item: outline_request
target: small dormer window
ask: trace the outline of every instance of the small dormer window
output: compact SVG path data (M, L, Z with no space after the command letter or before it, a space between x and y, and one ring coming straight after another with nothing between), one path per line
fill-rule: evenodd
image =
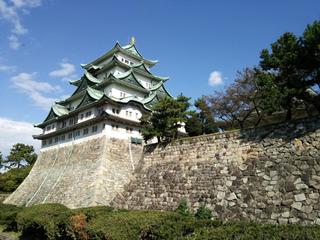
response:
M125 98L126 94L127 93L121 92L120 91L120 96L121 98Z
M126 58L125 60L125 63L128 64L129 64L129 62Z

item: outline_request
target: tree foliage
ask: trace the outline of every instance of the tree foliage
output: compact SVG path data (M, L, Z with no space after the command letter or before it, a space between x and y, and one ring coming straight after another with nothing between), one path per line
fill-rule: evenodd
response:
M170 141L178 137L178 129L181 128L187 119L189 105L189 98L181 95L176 99L166 97L161 100L154 105L151 113L143 115L141 119L142 133L144 140L147 141L156 137L158 140L158 142L165 142Z
M258 67L251 69L249 67L238 73L234 83L229 86L225 91L216 92L207 98L215 118L223 121L227 123L226 127L233 128L238 127L243 128L247 126L256 126L263 122L274 122L270 116L273 114L275 122L282 119L278 117L285 115L286 120L291 120L295 113L300 116L320 114L320 22L317 21L307 26L301 37L298 37L292 33L284 33L271 45L270 49L262 49L260 56L261 60Z
M6 168L10 168L15 167L20 168L25 166L32 165L35 161L37 157L37 155L34 151L34 147L33 146L20 143L16 143L18 144L13 145L8 156L7 157L3 162L3 164Z
M278 99L281 104L281 107L287 111L287 120L291 119L292 115L292 110L295 104L299 99L311 104L320 112L320 96L318 91L320 82L320 21L315 21L314 23L307 26L302 36L299 38L292 33L285 33L271 45L271 50L266 49L262 50L260 65L261 69L271 75L272 75L272 83L279 92ZM264 86L263 81L259 85Z
M218 130L216 126L214 118L211 110L209 106L205 97L202 97L196 100L194 105L197 109L196 111L190 112L190 115L186 123L186 130L190 137L191 136L195 136L204 134L208 134L219 131Z
M13 192L23 181L28 175L31 169L31 166L26 166L28 167L16 168L10 169L10 170L4 173L0 174L0 192Z
M211 111L213 112L215 118L219 119L228 123L229 127L238 127L243 128L245 127L245 123L254 112L256 120L255 126L259 123L262 117L261 111L262 107L261 102L261 97L259 96L258 87L255 79L256 75L256 71L253 69L247 68L242 71L237 73L236 81L228 87L225 91L215 92L212 96L207 96L207 100L210 104Z
M33 146L20 143L16 143L18 144L13 145L8 156L7 157L3 157L0 151L0 161L1 167L9 170L5 172L0 174L0 192L12 192L20 185L30 172L32 165L35 161L38 155L34 151Z

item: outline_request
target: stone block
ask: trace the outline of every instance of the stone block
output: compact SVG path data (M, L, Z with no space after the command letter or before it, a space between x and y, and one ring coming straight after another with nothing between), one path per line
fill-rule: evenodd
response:
M295 195L294 194L295 201L298 202L305 201L306 199L306 197L304 193L299 194Z
M301 211L302 207L302 203L300 202L296 202L292 204L291 207L297 210Z

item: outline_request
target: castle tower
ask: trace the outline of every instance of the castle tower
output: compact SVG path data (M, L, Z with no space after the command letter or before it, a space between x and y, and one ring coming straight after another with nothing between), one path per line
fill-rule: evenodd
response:
M151 107L160 99L166 96L171 97L165 88L163 83L169 78L156 76L150 72L150 68L154 66L157 62L152 60L145 59L141 54L136 47L135 39L133 36L128 45L122 46L118 43L109 51L102 56L87 64L81 64L84 71L83 75L80 79L69 82L76 87L73 94L65 100L59 101L52 106L48 115L43 122L35 126L43 130L42 134L32 136L36 139L42 140L42 149L70 143L74 140L78 142L100 134L104 134L111 138L124 139L132 139L133 141L142 142L142 138L140 131L139 120L143 113L150 111Z
M13 194L7 198L4 203L29 206L41 203L60 203L72 208L102 205L109 205L117 194L123 191L124 187L133 177L133 173L142 156L142 139L139 120L143 113L151 111L152 106L162 98L171 96L164 87L164 83L168 78L156 76L148 70L158 62L145 59L136 48L134 37L127 46L122 46L118 43L108 52L90 63L81 65L84 71L83 75L80 79L69 82L76 87L73 94L66 99L55 103L44 121L36 126L43 129L42 133L33 137L42 141L42 146L38 158L29 175Z

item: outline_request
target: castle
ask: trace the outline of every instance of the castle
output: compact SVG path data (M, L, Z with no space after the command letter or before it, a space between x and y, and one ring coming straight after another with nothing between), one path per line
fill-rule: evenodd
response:
M148 70L156 63L142 57L135 47L134 38L129 45L121 47L118 42L111 51L89 64L83 66L85 73L81 79L70 83L78 87L71 97L54 105L45 121L37 126L43 128L43 133L34 137L43 141L39 156L27 178L23 182L3 203L28 206L44 203L60 203L71 208L104 205L128 209L145 209L174 210L182 199L187 199L192 209L196 209L203 203L212 210L214 217L229 220L242 219L284 224L289 223L320 224L320 117L303 119L251 129L239 130L179 139L166 145L154 144L142 146L139 130L139 118L144 112L148 112L154 103L165 96L170 96L163 84L166 79L152 75Z
M81 65L84 70L84 74L80 79L69 82L77 88L70 97L64 100L56 102L51 108L49 113L43 122L35 126L43 130L42 134L32 136L36 139L42 140L42 149L70 144L74 142L78 142L104 134L110 138L125 139L131 139L132 142L142 143L139 120L143 113L150 112L151 107L162 98L171 96L165 88L164 83L169 78L156 76L150 72L150 68L154 66L157 62L152 60L145 59L136 48L134 36L128 45L122 46L117 42L113 48L104 55L89 63Z

